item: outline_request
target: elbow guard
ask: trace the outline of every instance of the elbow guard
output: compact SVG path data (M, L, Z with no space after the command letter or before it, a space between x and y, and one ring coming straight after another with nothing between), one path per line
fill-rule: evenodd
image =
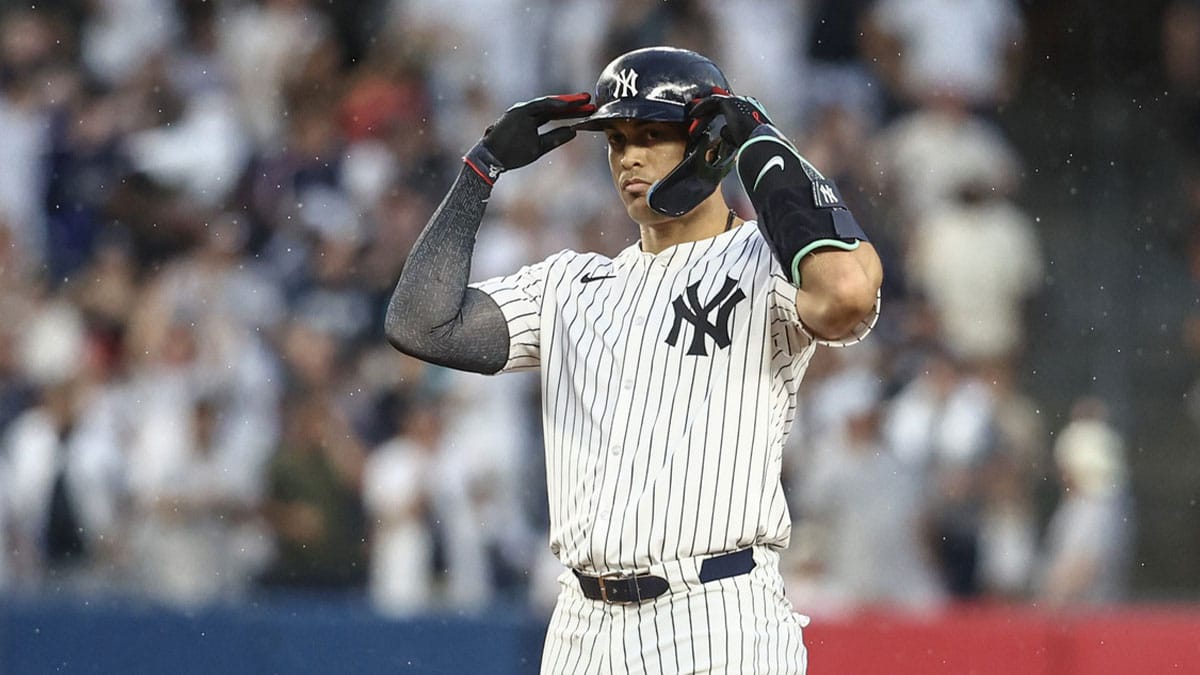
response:
M859 242L869 240L847 207L833 182L827 179L799 154L791 143L772 125L761 125L739 149L737 160L738 175L757 213L759 227L792 284L800 287L800 263L804 256L818 248L829 247L850 250L857 248Z

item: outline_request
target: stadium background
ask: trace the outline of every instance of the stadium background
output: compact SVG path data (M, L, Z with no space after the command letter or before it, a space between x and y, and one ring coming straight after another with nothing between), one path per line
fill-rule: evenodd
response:
M818 48L812 40L842 18L867 15L873 2L507 2L99 0L0 4L0 199L2 338L0 342L0 518L6 545L0 564L0 672L130 672L329 672L348 667L423 672L525 672L537 654L554 564L544 559L544 490L540 488L535 381L460 379L394 355L379 332L383 304L409 244L457 171L457 158L507 104L547 92L587 90L604 60L625 48L667 42L702 50L724 66L736 90L757 96L805 149L838 162L840 183L888 250L888 298L875 356L877 386L866 405L881 415L920 371L919 358L954 350L928 321L930 310L905 257L919 200L871 174L920 170L878 165L887 129L922 105L890 88L865 40ZM1052 459L1055 440L1084 399L1103 401L1126 456L1134 527L1119 600L1051 602L1033 579L1036 562L1010 587L939 588L939 600L840 596L811 631L814 669L872 648L887 655L857 672L984 672L1014 657L1029 672L1107 672L1131 659L1171 673L1196 668L1200 555L1197 359L1200 348L1200 6L1188 1L1020 1L1019 67L1009 94L973 106L971 115L996 131L1016 161L1011 203L1029 218L1044 267L1021 301L1020 345L997 360L1037 419L1028 470L1017 472L1040 555L1061 491ZM478 487L462 464L502 467L489 475L504 494L479 497L503 517L473 532L505 531L458 576L432 574L425 598L380 601L372 575L375 520L388 501L366 486L417 491L405 478L371 479L371 461L389 441L423 433L472 449L438 470L466 494ZM505 271L565 246L618 250L634 235L611 199L599 143L579 139L545 166L504 177L482 239L478 273ZM17 461L19 420L73 386L101 412L74 421L116 450L76 504L88 533L47 552L50 491L29 496ZM225 437L235 480L182 488L205 432L240 426L253 438ZM306 498L323 514L322 547L292 546L311 519L288 506ZM246 535L262 550L215 561L196 554L211 540L246 550ZM316 469L285 450L306 440L331 451ZM807 392L849 391L828 387L844 364L825 364L814 371ZM798 495L797 528L823 542L838 534L810 521ZM833 103L862 114L849 130L819 115ZM206 540L211 519L239 525ZM1105 650L1120 636L1147 649ZM441 539L436 564L457 554ZM796 458L814 457L797 432ZM236 580L212 584L218 566Z

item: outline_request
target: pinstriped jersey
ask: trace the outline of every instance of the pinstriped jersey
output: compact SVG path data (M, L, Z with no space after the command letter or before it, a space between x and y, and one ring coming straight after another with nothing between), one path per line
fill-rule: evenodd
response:
M758 545L782 548L788 543L791 522L780 482L782 451L793 420L798 386L817 343L800 323L791 286L754 222L711 238L678 244L657 254L644 253L636 243L612 259L598 254L563 251L510 275L473 284L495 299L509 324L510 352L504 371L540 368L552 552L567 566L598 573L644 569L653 564Z

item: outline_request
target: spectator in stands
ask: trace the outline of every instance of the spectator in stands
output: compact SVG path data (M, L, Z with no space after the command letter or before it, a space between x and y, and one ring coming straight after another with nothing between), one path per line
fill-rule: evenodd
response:
M872 140L870 154L875 170L876 187L883 192L883 201L896 211L902 236L907 237L926 220L948 206L959 203L962 174L984 180L987 187L995 188L1003 197L1011 194L1019 168L1019 161L1010 143L994 125L972 114L960 99L943 98L926 107L906 114L893 120Z
M38 386L38 403L10 423L3 438L6 483L0 498L7 499L13 538L12 554L16 584L25 589L75 592L100 590L102 581L115 582L121 557L122 525L119 512L124 471L119 435L119 416L116 391L96 377L90 366L88 337L82 319L71 305L56 300L39 306L25 327L18 350L26 379Z
M471 0L450 0L411 2L400 0L388 0L392 25L403 32L404 42L411 54L422 54L428 61L433 92L437 99L451 106L461 105L467 88L483 86L492 100L512 101L535 97L541 92L536 85L544 63L558 57L545 50L544 32L560 27L546 25L548 1L544 0L496 0L482 4ZM452 150L460 154L470 145ZM592 30L601 31L603 26L594 26Z
M800 99L802 129L808 135L817 117L827 111L842 110L856 122L863 122L873 129L881 122L883 99L882 88L868 62L862 58L863 30L875 0L816 0L807 4L810 13L803 25L807 29L802 50L803 57L799 80L806 85L796 88ZM825 165L813 159L815 166L820 166L825 174Z
M1008 100L1015 91L1024 39L1024 20L1015 0L877 0L864 25L864 52L899 103L906 107L927 105L930 100L950 97L962 100L971 109L986 113L994 111L994 106Z
M923 463L899 458L880 431L883 414L880 398L881 383L870 372L858 372L839 378L840 384L826 393L838 393L837 417L826 425L807 464L800 502L807 522L823 524L828 546L824 560L825 580L836 597L853 606L882 606L918 610L929 609L939 604L944 594L929 552L921 536L925 506L923 502Z
M1017 384L1018 371L1014 369L992 369L983 374L983 380L989 384L992 401L994 439L993 448L982 465L982 504L979 541L980 551L979 570L982 590L988 597L1013 600L1029 597L1037 557L1039 526L1035 491L1046 481L1049 471L1047 435L1036 403Z
M1014 169L991 157L977 156L972 164L959 163L950 186L954 195L943 206L919 213L913 223L907 260L910 288L928 302L947 348L972 369L1005 372L1017 366L1024 349L1026 304L1042 286L1044 261L1033 220L1009 198L1015 182Z
M409 614L423 609L452 607L461 611L476 611L488 605L505 580L498 575L505 555L515 553L496 546L513 537L528 537L528 528L513 502L516 494L507 477L492 464L493 457L479 447L458 442L469 438L448 425L445 402L420 393L397 411L401 430L372 454L366 467L364 499L373 527L371 594L378 609L390 614ZM525 557L535 548L527 539L518 543ZM496 424L479 423L493 435L497 432Z
M248 135L242 120L237 116L233 97L227 92L211 86L188 90L181 88L192 84L182 79L175 80L167 62L159 60L149 65L140 79L149 83L156 95L170 100L169 114L162 115L143 128L132 131L124 140L123 151L132 169L191 203L210 208L221 206L235 187L251 152Z
M251 136L260 148L277 148L285 136L283 126L295 111L288 105L286 90L290 82L298 78L308 60L331 36L331 27L325 15L314 7L310 0L254 0L246 3L238 3L217 21L217 44L222 60L232 77L242 117L247 120Z
M23 6L7 8L0 15L0 136L0 166L6 167L0 174L0 220L4 221L14 242L23 253L23 262L32 271L39 271L46 259L47 249L43 198L47 180L46 151L53 106L74 87L80 75L64 57L67 51L60 46L67 41L68 30L58 13Z
M344 148L335 119L333 101L323 95L297 101L287 118L285 142L278 144L259 144L243 179L241 198L251 226L251 250L260 250L266 272L281 286L290 298L306 280L306 267L313 245L313 233L300 218L305 203L303 196L308 189L340 191L340 169Z
M366 224L353 205L340 190L325 186L311 186L298 195L305 206L298 215L307 232L310 249L309 262L302 267L292 290L292 310L308 323L333 336L340 342L354 346L366 341L377 320L373 312L372 299L357 275L359 257L369 241Z
M123 158L118 147L129 118L123 117L118 96L100 86L84 86L54 113L48 135L45 162L47 166L45 228L47 277L55 283L71 277L94 258L110 226L106 221L106 202L114 191L113 178L124 173Z
M398 432L370 454L364 469L363 499L370 525L369 536L371 544L369 589L372 602L378 611L391 616L406 616L434 609L441 602L447 568L444 531L436 495L440 487L436 466L445 448L441 415L435 400L396 401L389 414L397 420Z
M192 606L244 599L252 578L260 572L271 551L270 533L258 517L262 468L260 458L246 457L237 443L238 421L220 394L187 395L142 413L153 416L154 425L137 438L136 457L142 464L131 475L130 495L133 511L130 522L134 578L140 591L154 599L175 605ZM155 393L161 397L168 392L160 388Z
M88 264L61 289L62 295L75 303L83 316L97 350L98 366L109 372L109 376L123 382L126 361L126 342L131 321L140 302L142 289L137 260L128 237L120 233L120 228L113 227L99 238Z
M274 559L259 581L267 588L299 590L308 589L346 591L365 587L368 573L365 520L363 516L361 486L365 451L326 391L292 392L283 406L284 434L277 452L268 465L263 513L275 533L277 551Z
M178 2L165 3L154 0L120 0L114 2L86 3L79 39L81 61L90 73L107 85L118 85L136 76L148 61L158 58L172 46L181 34L181 23Z
M1047 529L1037 587L1037 602L1050 607L1106 604L1125 600L1127 593L1128 567L1134 554L1134 522L1123 438L1109 422L1105 406L1096 399L1086 398L1076 402L1070 423L1059 432L1054 448L1054 459L1060 473L1061 497Z
M945 587L954 597L974 597L982 591L979 572L982 495L982 468L993 447L993 411L990 391L985 384L964 371L959 363L945 353L933 353L927 357L923 373L904 386L893 400L883 431L889 446L902 462L921 467L922 487L926 510L924 531Z

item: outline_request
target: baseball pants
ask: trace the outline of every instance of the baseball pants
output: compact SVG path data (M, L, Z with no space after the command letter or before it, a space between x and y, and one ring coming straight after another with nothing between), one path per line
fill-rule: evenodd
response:
M749 573L700 584L696 559L667 563L649 571L670 581L671 589L661 597L639 604L621 605L585 598L571 569L558 578L562 588L547 631L541 666L542 675L707 674L741 674L804 675L808 659L801 632L808 619L794 612L784 593L777 552L757 546L754 550L755 567Z

